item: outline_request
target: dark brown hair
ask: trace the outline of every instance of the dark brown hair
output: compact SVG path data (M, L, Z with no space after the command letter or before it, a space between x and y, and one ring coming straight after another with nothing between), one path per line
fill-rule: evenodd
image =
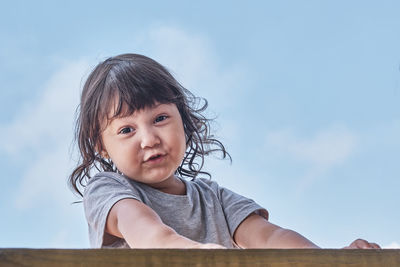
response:
M91 175L92 170L119 172L111 160L103 158L98 151L102 151L102 143L101 134L104 129L104 121L110 122L113 118L132 114L137 110L152 106L156 103L174 103L180 112L185 132L187 148L183 161L176 171L183 177L194 178L200 173L210 176L210 174L201 170L204 164L204 156L210 153L220 151L223 158L231 158L222 143L213 137L210 133L210 120L201 114L208 106L206 99L194 96L190 91L186 89L172 76L168 70L157 62L145 56L136 54L125 54L109 58L98 64L90 74L83 87L80 104L77 111L75 138L79 148L80 158L78 165L73 171L69 178L69 184L73 191L82 196L82 191ZM113 109L115 114L109 114Z

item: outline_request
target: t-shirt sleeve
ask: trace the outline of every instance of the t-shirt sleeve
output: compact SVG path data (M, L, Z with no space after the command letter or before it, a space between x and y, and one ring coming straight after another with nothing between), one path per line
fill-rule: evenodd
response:
M229 229L232 238L237 228L243 220L245 220L251 213L256 213L268 220L269 215L267 210L259 205L251 199L247 198L228 189L220 186L218 186L218 192L219 196L226 219Z
M99 248L103 247L103 241L106 234L105 229L107 217L113 205L121 199L132 198L141 201L139 193L135 190L125 178L118 174L110 173L100 173L90 179L85 189L83 197L83 202L85 214L88 223L90 244L92 248Z

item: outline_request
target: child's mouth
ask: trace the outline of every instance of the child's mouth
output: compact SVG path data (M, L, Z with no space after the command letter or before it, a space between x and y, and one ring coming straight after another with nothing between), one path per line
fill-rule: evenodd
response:
M148 160L153 160L157 159L161 157L161 155L155 155L157 156L153 156Z
M163 161L161 160L165 157L163 156L165 155L159 154L152 156L145 162L157 163L161 161Z

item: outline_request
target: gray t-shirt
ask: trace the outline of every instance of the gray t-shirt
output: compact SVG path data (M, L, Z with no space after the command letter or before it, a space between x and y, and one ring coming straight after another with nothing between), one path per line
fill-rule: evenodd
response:
M192 181L181 179L186 186L186 195L174 195L163 192L141 183L137 182L117 173L107 172L102 172L90 179L85 189L83 200L86 218L88 223L90 244L93 248L112 247L125 248L129 247L125 240L110 235L105 232L105 227L108 214L115 203L121 199L132 198L144 203L156 212L164 223L174 229L177 233L197 242L206 243L216 243L231 248L235 247L232 237L236 229L243 220L252 213L256 212L268 220L268 212L252 200L244 197L220 186L215 182L207 179L197 178Z

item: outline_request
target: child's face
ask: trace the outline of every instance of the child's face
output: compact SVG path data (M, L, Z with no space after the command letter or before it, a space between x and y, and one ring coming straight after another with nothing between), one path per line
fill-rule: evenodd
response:
M105 156L109 156L119 170L128 177L136 181L144 183L157 188L161 188L174 181L174 172L181 163L186 149L186 141L181 116L175 104L156 104L155 106L136 111L131 116L113 119L103 132L102 137L104 149L101 153Z

